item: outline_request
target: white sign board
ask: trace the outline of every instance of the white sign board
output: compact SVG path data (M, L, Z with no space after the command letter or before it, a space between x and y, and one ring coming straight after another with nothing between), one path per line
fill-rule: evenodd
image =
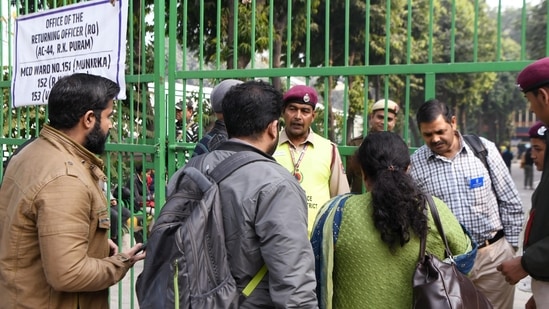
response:
M12 83L12 102L14 107L28 105L47 104L48 96L53 85L60 77L76 73L86 73L103 76L112 80L120 86L121 90L117 99L125 99L125 69L128 5L126 0L94 0L18 17L16 21L15 34L14 68Z

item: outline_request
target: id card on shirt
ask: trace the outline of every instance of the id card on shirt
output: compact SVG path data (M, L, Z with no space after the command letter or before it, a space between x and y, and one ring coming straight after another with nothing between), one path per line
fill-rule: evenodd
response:
M483 176L479 176L481 177L474 178L470 178L469 183L469 188L472 189L482 187L484 184L484 180Z

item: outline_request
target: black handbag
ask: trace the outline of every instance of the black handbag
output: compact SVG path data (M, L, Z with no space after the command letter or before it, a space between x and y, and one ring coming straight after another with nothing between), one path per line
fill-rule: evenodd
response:
M437 229L445 245L446 256L450 258L450 263L443 262L434 255L425 252L426 246L426 237L422 237L420 245L419 259L413 277L413 308L429 309L430 308L442 309L447 308L455 309L459 308L466 309L478 309L493 308L489 300L479 291L476 288L469 278L457 269L451 252L435 205L430 195L425 195Z

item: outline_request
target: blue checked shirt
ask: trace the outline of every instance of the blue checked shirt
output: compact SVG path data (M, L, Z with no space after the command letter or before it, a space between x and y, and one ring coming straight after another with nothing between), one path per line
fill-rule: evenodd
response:
M483 143L488 151L487 162L491 169L492 177L480 159L476 157L473 150L463 141L463 137L459 134L461 150L451 159L438 155L425 145L419 148L411 157L411 175L423 191L437 197L446 203L461 224L467 228L476 242L480 244L493 237L498 230L504 229L505 237L512 246L518 247L520 233L522 228L524 217L522 205L517 189L499 152L493 143L481 137Z

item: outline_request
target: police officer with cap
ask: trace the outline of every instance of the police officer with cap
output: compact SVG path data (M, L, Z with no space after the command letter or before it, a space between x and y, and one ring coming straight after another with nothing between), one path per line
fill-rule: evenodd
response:
M502 263L496 268L504 275L507 282L513 285L528 275L532 277L531 286L533 295L526 304L526 308L549 308L549 257L547 253L549 249L549 230L546 225L549 220L549 210L547 206L549 199L549 151L545 151L542 177L532 196L532 204L524 235L522 256L518 256ZM545 125L549 124L549 56L536 61L529 65L520 72L517 78L517 86L524 94L530 104L530 108ZM540 129L543 127L538 123L539 127L535 132L547 142L546 129Z
M541 121L537 121L529 130L530 146L525 154L529 156L532 163L538 171L543 171L544 165L544 161L545 153L547 142L547 134L548 136L547 127Z
M396 117L398 113L399 108L398 104L391 100L387 99L388 100L382 99L374 103L370 115L370 131L385 131L385 123L387 123L387 131L393 131L396 123ZM385 108L387 105L387 113L386 117L387 121L385 121Z
M387 125L387 131L393 131L396 124L397 115L399 110L399 105L390 99L380 99L373 104L371 110L369 120L369 132L385 131L385 122ZM363 189L362 172L359 164L353 156L347 158L347 177L352 193L362 193ZM362 135L352 139L347 143L351 146L360 146L364 137ZM387 105L387 113L385 113L385 108Z
M311 125L315 117L315 108L318 101L318 95L314 88L303 85L297 85L288 90L283 97L284 106L283 115L285 127L280 134L278 147L273 156L280 164L290 171L299 182L307 195L308 205L308 229L310 234L318 211L322 205L332 197L349 192L349 187L341 159L336 145L329 140L313 132Z

